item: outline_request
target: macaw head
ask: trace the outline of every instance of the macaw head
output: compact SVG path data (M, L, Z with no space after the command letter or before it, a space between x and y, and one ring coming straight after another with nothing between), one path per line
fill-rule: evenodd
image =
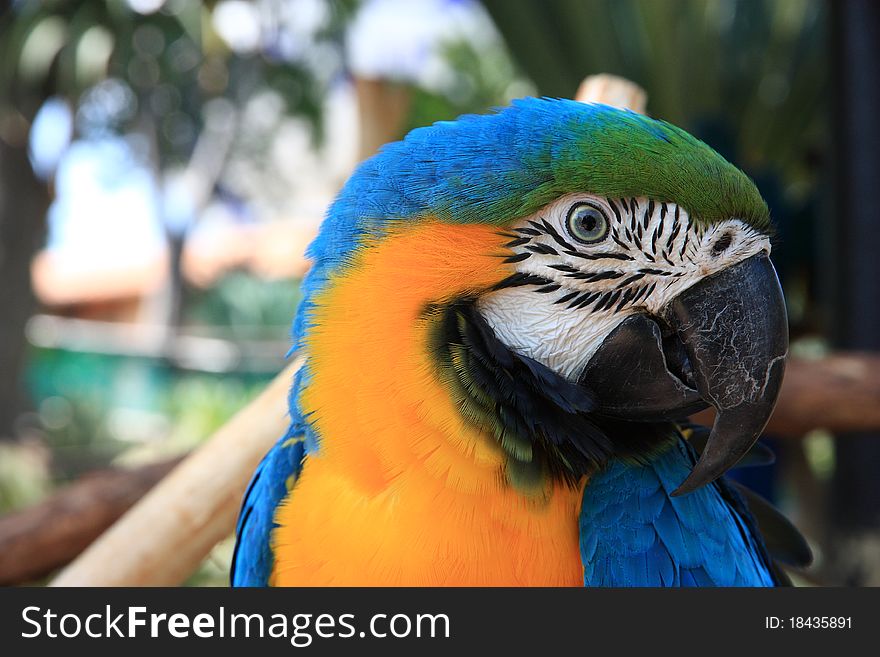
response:
M718 477L741 458L764 429L780 389L788 343L786 311L771 260L769 211L752 182L708 146L672 125L627 111L563 100L523 99L496 114L469 117L417 130L364 164L341 192L311 253L316 260L295 332L301 341L331 316L320 313L320 291L364 264L365 255L406 234L421 256L406 260L375 303L378 314L411 284L427 291L411 309L411 321L428 325L426 345L463 415L495 436L513 464L536 464L539 471L578 477L613 456L636 456L652 447L649 428L711 405L718 412L707 443L695 468L677 492L688 492ZM438 268L450 274L437 284Z

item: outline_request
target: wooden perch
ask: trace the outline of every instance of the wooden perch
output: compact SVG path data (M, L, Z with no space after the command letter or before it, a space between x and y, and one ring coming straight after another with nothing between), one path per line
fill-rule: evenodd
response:
M245 488L260 459L287 429L286 398L294 373L303 362L298 358L272 381L264 391L178 466L72 563L52 582L52 586L146 586L177 585L186 579L216 544L232 532Z
M793 359L787 364L785 377L778 406L768 425L767 432L781 435L799 437L812 429L823 428L838 432L875 431L880 429L880 355L868 353L848 353L832 355L817 360Z
M640 86L624 78L607 74L600 74L586 77L581 84L576 94L575 99L582 102L595 102L630 110L643 114L646 112L647 94Z
M182 456L168 460L134 468L116 468L92 473L58 491L47 499L31 507L0 517L0 586L18 584L44 577L73 559L181 461Z

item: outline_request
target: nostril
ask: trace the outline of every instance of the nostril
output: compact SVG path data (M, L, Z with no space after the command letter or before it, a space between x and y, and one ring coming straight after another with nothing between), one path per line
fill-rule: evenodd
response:
M732 236L730 232L726 232L713 244L712 250L715 255L720 255L730 246L732 241Z

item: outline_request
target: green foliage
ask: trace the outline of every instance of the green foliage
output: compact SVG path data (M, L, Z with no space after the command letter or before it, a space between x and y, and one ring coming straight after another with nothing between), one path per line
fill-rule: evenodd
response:
M518 63L545 96L571 97L585 75L602 72L620 75L641 84L648 93L650 113L709 139L712 146L748 170L770 168L783 171L789 184L811 180L806 156L823 136L823 107L828 94L824 30L825 4L819 0L661 0L519 0L483 0Z
M32 353L28 375L28 384L38 412L44 439L53 452L53 478L62 481L72 479L85 471L106 465L131 445L130 441L155 432L156 416L153 411L157 400L156 388L161 370L149 360L53 349L35 349ZM131 432L126 431L126 411L133 422L130 426Z
M292 279L280 280L264 280L244 272L237 271L226 274L213 288L193 292L188 302L187 319L190 324L229 328L237 337L270 337L286 340L291 319L300 299L299 280Z
M53 479L66 482L85 472L120 460L126 463L140 463L190 450L207 438L262 389L273 373L251 374L240 373L210 374L184 372L173 368L159 360L56 350L42 349L35 352L29 376L32 394L37 403L43 438L53 454Z
M0 514L26 506L37 501L49 492L50 482L47 470L39 449L33 446L0 442Z
M0 114L14 110L30 118L48 96L59 95L80 106L78 125L80 130L140 131L155 138L154 154L160 167L187 159L203 126L203 107L214 98L225 98L237 106L262 90L272 90L284 100L288 112L306 118L320 135L322 97L328 80L306 60L280 56L270 46L253 53L232 51L212 28L211 14L217 2L168 0L159 10L143 16L121 0L23 0L0 16ZM317 44L339 52L343 26L357 4L354 0L328 0L329 21L314 35ZM264 3L256 3L259 10L268 10Z
M165 381L160 389L156 413L163 419L161 432L148 440L128 449L115 462L133 465L151 462L195 449L221 427L239 410L245 406L265 387L268 378L254 377L219 376L200 374L175 375Z

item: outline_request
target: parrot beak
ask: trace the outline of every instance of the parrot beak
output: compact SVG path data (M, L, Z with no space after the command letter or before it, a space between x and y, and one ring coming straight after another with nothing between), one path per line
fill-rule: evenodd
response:
M711 404L718 412L708 440L696 466L673 495L686 494L716 479L739 461L759 437L771 415L780 390L788 348L787 316L783 296L775 271L766 254L759 254L710 276L678 295L655 316L635 315L624 321L604 340L580 376L579 383L590 388L597 397L597 413L611 417L647 421L679 419Z

